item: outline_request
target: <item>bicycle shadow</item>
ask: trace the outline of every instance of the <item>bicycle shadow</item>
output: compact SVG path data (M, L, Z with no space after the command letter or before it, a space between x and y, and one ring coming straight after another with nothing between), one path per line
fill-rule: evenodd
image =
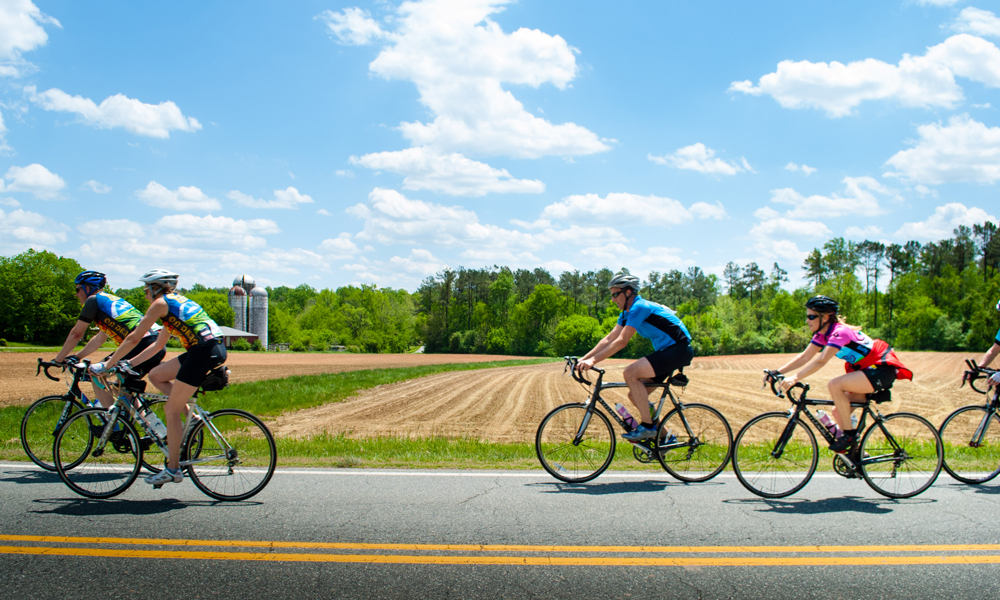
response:
M33 484L37 483L42 484L59 483L60 479L57 473L40 469L34 470L26 468L16 470L0 472L0 481L17 483L18 484Z
M985 495L1000 495L1000 485L997 485L997 481L993 481L982 484L974 485L953 480L946 483L943 487L963 493L971 493Z
M670 488L684 487L691 484L680 482L657 480L646 480L642 481L625 481L602 483L591 483L544 482L527 484L528 486L540 489L542 493L561 494L565 493L597 496L627 493L646 492L662 492Z
M826 498L818 500L798 499L791 500L785 499L733 499L723 500L725 504L755 506L759 506L756 512L769 512L781 514L811 515L816 514L849 513L874 514L878 515L892 513L897 506L905 506L920 503L937 503L935 499L900 499L880 498L874 499L855 496L844 496L835 498Z
M119 499L95 500L76 498L70 499L41 499L33 501L37 504L54 506L47 510L34 510L28 511L34 514L50 514L68 516L116 516L121 515L144 516L155 516L190 507L201 507L222 505L233 506L233 503L207 500L184 501L173 498L141 501ZM237 503L241 506L260 506L260 502L244 502Z

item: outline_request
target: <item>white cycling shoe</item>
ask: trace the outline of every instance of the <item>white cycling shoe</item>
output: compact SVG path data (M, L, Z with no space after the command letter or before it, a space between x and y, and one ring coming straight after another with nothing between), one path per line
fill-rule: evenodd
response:
M145 478L144 481L149 484L154 485L157 489L166 483L180 483L184 481L183 471L179 469L172 472L170 469L166 468L159 472Z

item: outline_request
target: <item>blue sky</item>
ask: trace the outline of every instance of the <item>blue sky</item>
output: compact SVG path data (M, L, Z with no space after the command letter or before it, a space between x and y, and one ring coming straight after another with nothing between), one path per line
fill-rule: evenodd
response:
M414 2L163 3L0 0L0 255L45 248L107 273L113 287L132 286L143 271L166 267L182 274L181 284L225 285L244 272L261 284L324 287L366 283L415 291L422 279L445 268L499 265L560 271L626 267L638 275L697 266L719 275L727 262L782 265L800 285L804 255L834 236L902 243L949 238L954 227L997 219L996 183L1000 180L1000 9L994 1L908 0L877 2L594 2L587 0L434 0Z

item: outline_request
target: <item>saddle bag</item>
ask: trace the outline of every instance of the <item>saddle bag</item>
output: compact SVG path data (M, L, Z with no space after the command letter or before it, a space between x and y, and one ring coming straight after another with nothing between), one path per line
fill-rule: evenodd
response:
M199 388L205 391L218 391L227 388L230 371L225 365L221 365L209 372Z

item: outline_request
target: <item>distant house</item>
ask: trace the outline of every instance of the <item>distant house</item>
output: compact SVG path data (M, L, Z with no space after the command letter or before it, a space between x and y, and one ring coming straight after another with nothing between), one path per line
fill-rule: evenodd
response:
M224 326L219 326L222 331L225 346L230 349L233 343L237 339L241 338L246 339L248 343L252 344L258 340L258 336L252 333Z

